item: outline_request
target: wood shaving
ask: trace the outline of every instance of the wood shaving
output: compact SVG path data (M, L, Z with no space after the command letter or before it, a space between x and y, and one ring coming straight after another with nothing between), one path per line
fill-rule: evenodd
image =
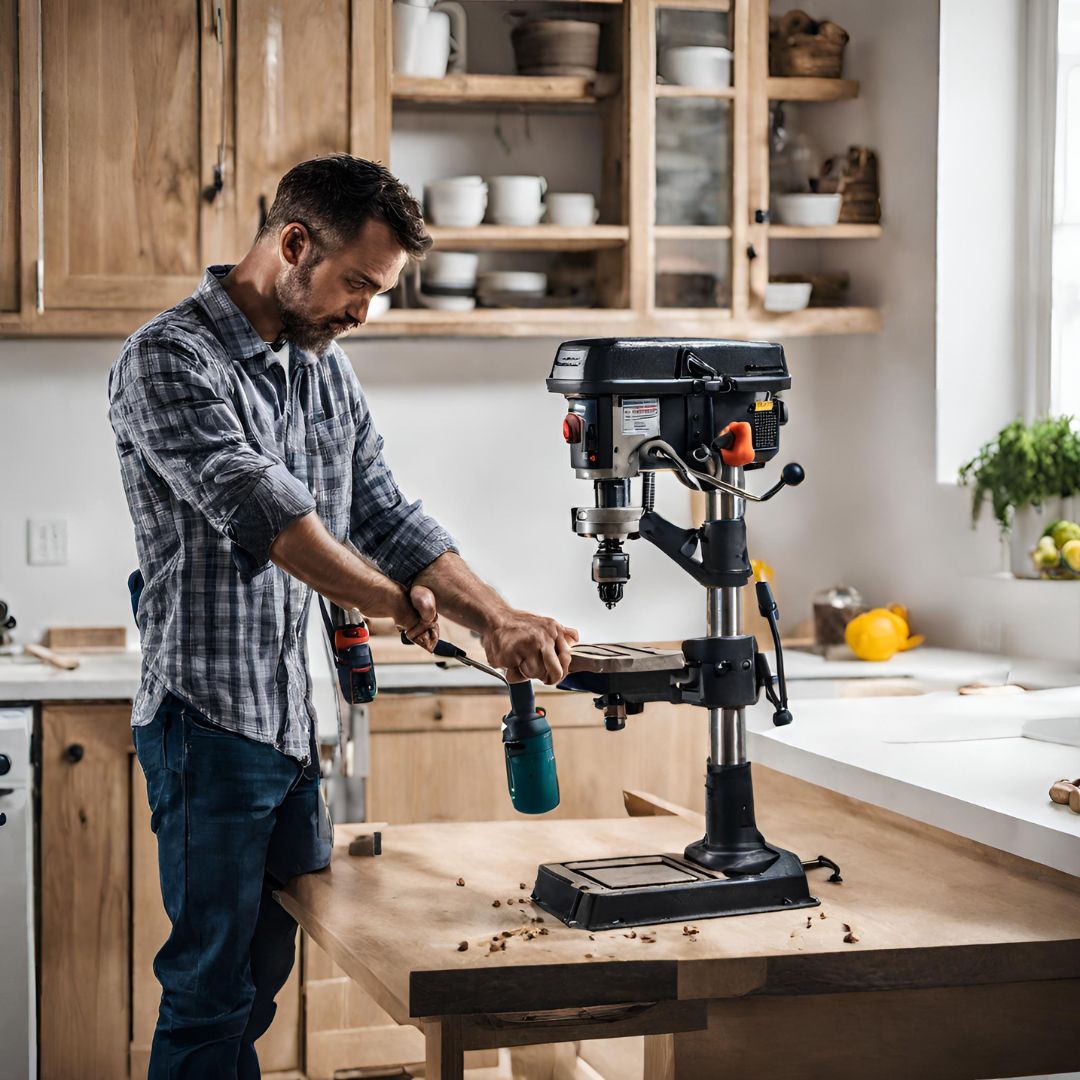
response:
M624 937L630 939L636 939L637 935L636 931L631 930L629 933L624 934Z
M461 941L457 947L457 951L462 952L467 951L469 947L468 941Z
M519 889L524 891L528 889L528 885L524 882L520 882L522 883L519 883Z
M843 931L847 932L851 932L851 926L846 923L842 923L842 927Z
M700 928L693 926L684 925L682 932L684 936L693 938L700 933Z
M544 917L536 916L531 919L532 923L540 924L544 922Z
M501 901L497 899L493 901L492 906L494 908L499 908L501 905Z
M811 916L807 916L806 928L809 929L812 927L812 918Z
M518 904L526 904L530 902L529 898L524 896L520 896L522 897L518 897Z
M585 953L587 954L584 954L584 958L588 959L592 959L593 958L593 954L589 953Z
M595 935L591 933L588 936L589 940L595 940Z
M508 898L506 902L507 904L508 905L512 906L515 902L514 898Z
M456 882L456 885L460 887L465 887L465 881L463 878L459 877Z
M502 931L500 936L505 939L511 937L517 931Z
M853 933L849 932L844 935L843 941L846 943L853 944L858 942L860 939L853 934Z
M823 920L827 918L827 914L823 911L821 912L820 912L818 917Z
M656 937L652 935L642 934L639 939L641 941L645 943L656 943Z
M538 935L549 935L549 930L545 927L541 927L538 931Z

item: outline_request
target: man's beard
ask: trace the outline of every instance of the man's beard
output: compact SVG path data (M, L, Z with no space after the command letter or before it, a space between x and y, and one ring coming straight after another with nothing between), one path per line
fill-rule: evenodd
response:
M310 305L310 285L316 260L311 260L279 276L275 284L275 297L282 326L282 337L301 350L321 355L338 335L343 332L343 328L332 320L314 321L306 314Z

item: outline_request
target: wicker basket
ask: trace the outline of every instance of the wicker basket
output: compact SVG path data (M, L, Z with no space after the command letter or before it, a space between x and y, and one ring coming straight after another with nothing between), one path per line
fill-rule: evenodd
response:
M836 23L829 21L817 22L801 10L794 10L778 18L770 18L769 66L771 75L789 77L837 78L842 77L844 49L849 39L848 33Z

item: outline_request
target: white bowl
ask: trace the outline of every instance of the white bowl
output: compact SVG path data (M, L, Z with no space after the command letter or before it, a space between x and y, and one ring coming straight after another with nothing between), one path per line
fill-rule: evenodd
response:
M475 285L479 258L477 253L435 250L427 254L422 265L422 276L425 281L432 284L447 285Z
M510 292L540 296L545 295L547 288L547 275L542 272L518 271L489 271L479 276L479 289L485 293Z
M767 312L778 313L786 313L805 309L809 303L812 287L811 282L769 282L766 287L764 302L764 308Z
M792 193L774 195L774 208L780 224L809 227L814 226L830 226L838 223L841 209L842 196L838 194Z
M374 320L384 314L391 307L391 299L389 293L379 293L372 297L369 303L366 317L368 321Z
M417 295L419 302L426 308L448 312L465 312L472 311L476 305L476 298L472 296L432 296L424 294L421 290Z
M726 87L731 85L732 51L723 47L705 46L674 46L662 50L659 58L658 71L666 82L678 85L702 88Z
M425 199L427 215L435 225L470 227L481 224L487 208L488 193L485 184L442 184L437 182L426 186Z

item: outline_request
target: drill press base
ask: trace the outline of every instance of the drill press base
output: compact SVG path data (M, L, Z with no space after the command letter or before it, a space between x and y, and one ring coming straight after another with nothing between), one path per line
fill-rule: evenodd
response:
M779 858L763 873L728 877L673 854L587 860L540 866L532 895L534 902L569 926L590 931L818 906L820 901L811 895L801 861L793 853L773 847Z

